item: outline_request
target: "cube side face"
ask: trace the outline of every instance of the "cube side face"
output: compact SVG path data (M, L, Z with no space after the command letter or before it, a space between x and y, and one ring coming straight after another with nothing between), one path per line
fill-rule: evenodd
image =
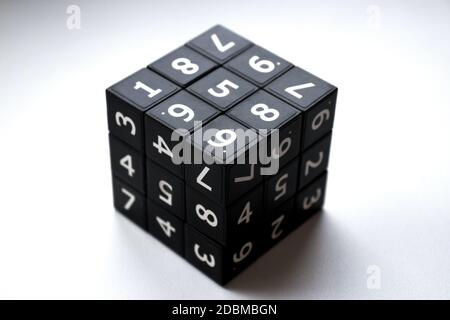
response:
M278 243L324 206L331 140L337 95L337 88L222 26L217 25L185 44L112 86L106 90L114 207L126 217L219 284L224 285L274 245Z

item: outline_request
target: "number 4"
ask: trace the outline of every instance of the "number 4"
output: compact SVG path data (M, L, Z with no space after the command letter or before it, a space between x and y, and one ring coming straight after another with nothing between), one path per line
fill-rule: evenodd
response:
M251 216L253 212L251 210L250 205L250 201L248 201L243 209L243 210L238 220L238 225L242 223L242 222L249 223L250 221L250 216Z
M127 169L129 177L133 177L135 171L132 164L132 159L131 155L127 155L120 159L120 165L126 169Z
M156 216L156 219L161 228L166 235L166 236L170 238L172 232L176 233L176 229L171 225L170 221L166 221L161 218L158 216Z

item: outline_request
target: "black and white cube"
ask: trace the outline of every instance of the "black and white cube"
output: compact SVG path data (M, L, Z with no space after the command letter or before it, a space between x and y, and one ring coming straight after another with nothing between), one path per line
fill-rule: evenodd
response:
M222 286L315 213L320 211L324 203L332 132L337 94L337 88L222 26L217 25L180 47L110 87L106 91L114 205L118 211L180 255L205 274ZM277 163L278 170L267 175L268 160ZM264 161L260 158L263 145L266 149ZM256 163L250 161L251 155L258 155Z

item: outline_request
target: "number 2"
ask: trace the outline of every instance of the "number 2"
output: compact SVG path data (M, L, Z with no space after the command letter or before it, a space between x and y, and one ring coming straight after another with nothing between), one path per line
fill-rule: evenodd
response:
M273 230L271 236L272 239L274 240L278 238L283 232L283 230L279 229L283 221L285 216L283 215L282 215L279 217L271 223Z
M314 169L318 167L319 167L323 160L323 153L321 150L319 153L319 159L316 161L315 162L310 160L306 161L305 168L305 176L308 176L310 168Z

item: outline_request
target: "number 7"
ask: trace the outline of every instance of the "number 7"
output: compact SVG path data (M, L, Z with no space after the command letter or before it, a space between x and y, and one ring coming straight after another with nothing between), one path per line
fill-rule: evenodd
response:
M131 192L124 188L121 188L121 192L127 196L129 198L125 204L124 207L125 210L129 210L131 208L135 201L136 197Z

